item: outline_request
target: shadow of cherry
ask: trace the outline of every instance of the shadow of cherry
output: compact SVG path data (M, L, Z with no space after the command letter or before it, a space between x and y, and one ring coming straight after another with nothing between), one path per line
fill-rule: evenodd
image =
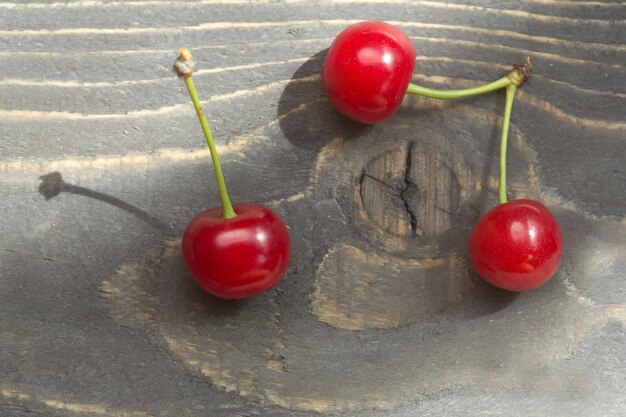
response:
M41 181L37 191L47 200L54 198L63 192L87 197L95 199L119 208L131 214L149 224L156 229L167 234L172 234L172 226L155 217L143 210L114 196L65 182L62 176L59 172L54 172L38 177Z
M475 319L492 315L503 311L513 304L519 297L521 293L504 290L490 285L484 281L472 270L470 265L469 277L474 285L461 302L451 308L448 312L450 317L462 317L462 319Z
M341 137L346 140L354 139L366 133L371 127L354 121L340 114L328 101L323 90L320 74L328 49L314 55L307 61L294 73L279 99L277 113L280 128L285 136L294 146L308 150L318 150L335 138Z

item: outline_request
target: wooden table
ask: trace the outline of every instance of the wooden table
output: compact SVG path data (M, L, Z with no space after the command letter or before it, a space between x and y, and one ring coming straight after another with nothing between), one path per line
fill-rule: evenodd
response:
M1 2L0 6L0 121L1 242L0 247L0 416L302 416L341 412L348 416L623 416L626 412L625 286L626 254L626 45L626 6L620 2L536 0L491 2L389 1L133 1ZM510 196L540 199L555 212L563 231L566 250L557 276L541 289L516 296L482 284L467 265L466 237L479 215L496 203L498 131L504 101L501 93L446 103L411 97L392 119L369 128L349 122L331 108L322 93L318 76L323 57L334 36L351 22L376 18L394 23L410 36L418 53L414 82L443 89L470 86L502 77L511 64L530 54L536 67L532 79L522 87L514 108L509 160ZM221 302L202 293L189 277L181 260L179 236L195 213L219 203L207 152L184 87L170 71L178 46L192 49L198 69L195 80L217 139L233 200L268 203L290 227L294 252L289 271L279 286L265 295L238 302Z

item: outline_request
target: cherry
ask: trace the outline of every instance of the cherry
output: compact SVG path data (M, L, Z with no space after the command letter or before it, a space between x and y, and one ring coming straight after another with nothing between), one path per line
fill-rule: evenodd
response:
M221 207L212 208L198 214L188 225L183 235L182 244L183 257L188 269L195 280L205 291L217 297L228 299L239 299L263 292L277 284L287 269L291 252L290 238L285 224L275 213L265 206L254 203L244 203L232 205L228 195L216 147L203 110L200 104L192 77L193 62L189 51L181 47L173 69L184 81L192 100L210 151L221 200Z
M347 28L336 37L329 50L322 71L323 84L325 91L331 102L339 111L351 118L364 123L374 123L384 120L393 114L400 105L410 81L415 63L415 51L408 37L402 31L384 22L370 21L355 24Z
M183 236L182 250L185 262L190 272L200 286L209 293L218 297L228 299L237 299L263 292L278 283L287 268L290 255L290 239L285 225L275 213L263 205L252 203L243 203L233 205L238 217L223 220L221 207L209 209L197 215L188 225Z
M512 84L519 85L525 76L519 69L524 65L530 66L529 61L519 66L506 76L488 84L472 88L457 90L440 90L423 87L410 83L415 63L415 51L407 35L399 29L387 23L376 21L367 21L354 24L342 31L331 44L321 72L323 88L331 104L347 117L366 124L372 124L385 120L394 114L400 105L406 93L416 94L437 99L451 99L476 95L504 88Z
M539 202L528 199L523 199L507 202L506 191L506 153L511 111L517 87L513 84L506 88L506 99L501 141L500 158L499 205L493 208L481 217L471 233L469 243L469 254L471 263L479 276L489 283L500 288L513 291L524 291L537 288L549 280L556 272L560 262L562 251L562 244L560 228L555 218L549 210Z
M497 287L513 291L525 291L539 287L551 278L558 268L562 251L561 233L557 221L549 210L537 201L526 199L520 199L501 204L493 208L481 217L472 232L469 245L470 259L476 271L484 280Z

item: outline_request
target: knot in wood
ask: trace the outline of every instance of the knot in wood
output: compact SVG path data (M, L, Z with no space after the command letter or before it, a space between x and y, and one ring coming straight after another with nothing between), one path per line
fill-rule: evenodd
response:
M460 185L450 157L447 153L435 150L419 142L412 142L404 147L385 152L375 157L366 165L359 182L359 191L363 208L371 225L393 235L407 238L416 237L433 237L449 229L458 210L460 195Z

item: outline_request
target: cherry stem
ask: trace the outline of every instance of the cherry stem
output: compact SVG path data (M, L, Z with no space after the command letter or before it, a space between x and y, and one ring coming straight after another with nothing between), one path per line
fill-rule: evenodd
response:
M494 91L514 85L518 87L529 78L532 70L532 65L529 57L526 57L522 63L513 65L513 70L509 72L506 76L488 84L476 87L465 89L444 90L428 88L410 83L407 88L407 93L414 94L437 99L454 99L482 94Z
M505 88L506 94L505 108L503 120L501 141L500 148L500 162L499 167L500 171L499 180L499 204L507 203L506 186L506 166L507 146L511 112L517 88L525 81L529 78L532 71L532 64L529 57L526 57L522 63L513 65L513 69L506 76L486 85L472 88L456 90L442 90L427 88L413 84L409 84L407 88L407 93L416 94L437 99L453 99L481 94Z
M179 56L174 66L174 70L184 81L194 106L209 148L221 200L222 210L222 216L225 220L237 217L227 192L224 177L215 143L199 100L195 86L192 77L192 71L193 63L191 60L191 53L187 50L181 47Z
M507 148L508 137L510 122L511 112L517 88L517 86L513 84L506 87L506 94L504 115L503 120L501 141L500 148L500 165L499 188L499 203L502 204L507 202L506 187L506 170Z
M482 94L505 88L512 84L513 82L508 75L500 79L491 83L481 86L467 89L445 90L433 89L413 84L408 84L407 93L420 95L431 98L440 99L453 99L476 95Z

